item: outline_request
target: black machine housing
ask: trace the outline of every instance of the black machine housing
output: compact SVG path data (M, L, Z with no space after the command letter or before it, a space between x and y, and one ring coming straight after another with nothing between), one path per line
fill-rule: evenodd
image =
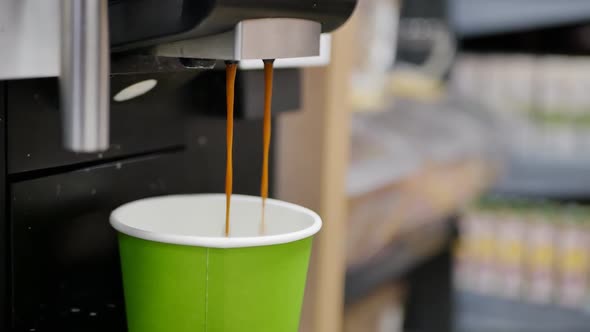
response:
M0 331L73 331L77 332L106 331L113 332L126 331L126 324L116 234L109 224L108 216L115 207L130 201L158 195L223 191L225 158L224 75L219 71L185 68L180 62L170 65L136 50L155 45L229 30L243 19L278 17L302 18L320 22L324 32L332 31L342 24L353 12L357 0L109 0L110 39L113 53L111 66L111 140L109 149L103 153L84 154L65 151L62 146L58 78L46 78L0 81ZM236 84L235 167L235 193L258 195L262 150L262 124L259 115L262 108L263 77L260 71L239 71ZM278 69L275 74L276 91L272 111L279 112L298 109L300 102L300 74L298 69ZM113 102L112 98L120 89L146 79L157 79L156 87L144 95L124 102ZM271 196L273 178L271 146Z
M322 32L331 32L344 23L351 15L354 10L357 0L180 0L110 0L109 5L109 19L111 43L114 50L123 50L135 47L147 46L187 39L196 38L228 31L241 21L249 19L266 18L294 18L305 19L322 23Z

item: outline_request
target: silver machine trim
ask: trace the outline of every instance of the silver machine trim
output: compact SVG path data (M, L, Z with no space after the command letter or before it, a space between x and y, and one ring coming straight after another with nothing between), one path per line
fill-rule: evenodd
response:
M109 89L110 77L110 51L108 21L108 3L104 0L62 0L61 73L60 77L64 142L65 148L77 152L100 152L109 148L109 114L110 94Z
M280 18L246 20L237 24L233 30L223 33L191 40L187 40L156 46L155 54L159 56L196 58L226 60L271 59L293 58L315 56L319 56L320 46L321 24L317 22L302 19Z

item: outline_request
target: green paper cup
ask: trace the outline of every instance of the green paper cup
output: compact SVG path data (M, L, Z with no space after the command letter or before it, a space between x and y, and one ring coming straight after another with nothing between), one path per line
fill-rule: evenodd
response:
M266 235L259 236L261 216L261 198L237 195L232 196L230 237L224 237L225 209L225 194L206 194L157 197L131 202L113 211L110 218L111 224L119 233L119 243L129 332L266 332L296 332L298 328L313 235L321 229L321 221L318 215L310 210L290 203L269 199L266 206Z

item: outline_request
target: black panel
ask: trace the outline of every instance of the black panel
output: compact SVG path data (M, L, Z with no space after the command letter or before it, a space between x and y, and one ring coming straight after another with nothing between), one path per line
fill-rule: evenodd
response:
M10 174L66 165L80 162L147 152L183 144L180 113L184 107L179 88L198 74L189 72L148 75L122 75L112 79L111 88L113 94L133 83L150 78L158 78L158 85L150 92L143 96L121 103L111 102L111 144L109 150L101 154L81 154L65 151L62 146L61 119L59 109L58 86L57 79L45 79L14 81L8 83L8 111L10 118L8 125L8 133L10 138L8 142L8 168Z
M406 302L404 308L406 315L404 323L404 331L437 332L450 332L455 331L453 318L454 310L453 287L453 255L452 246L448 245L439 253L425 262L415 270L408 276L408 292ZM474 331L487 331L477 329ZM517 329L512 331L521 331L523 330Z
M213 119L197 118L190 121L187 125L187 142L188 150L183 163L185 170L185 179L191 188L198 188L199 192L219 193L224 191L225 175L225 129L226 123L223 118ZM234 193L241 194L260 195L260 183L262 159L262 122L257 120L241 120L235 122L234 133ZM273 195L274 166L273 161L274 156L274 144L271 144L271 153L269 195Z
M402 2L401 18L419 18L440 19L442 20L447 17L448 7L448 0L413 0L413 1Z
M178 34L191 29L198 25L210 11L213 6L214 0L199 0L195 1L175 0L122 0L109 2L109 26L111 33L111 42L115 45L144 38L154 38Z
M113 95L125 87L146 79L155 79L159 82L153 90L142 96L122 103L111 102L111 144L109 150L100 154L82 154L70 152L63 149L60 117L57 93L58 88L56 79L44 79L8 82L8 95L7 99L10 120L8 124L8 173L14 174L87 162L99 162L131 155L143 154L173 147L183 146L184 142L183 130L187 121L203 121L194 118L200 114L212 115L220 119L225 119L225 76L223 71L216 70L207 72L191 71L168 73L117 75L112 78L111 87ZM261 115L263 107L263 94L262 89L264 82L261 71L240 71L237 82L236 118L256 118ZM277 70L273 108L274 113L298 108L300 99L300 73L296 70ZM223 133L224 129L219 127L219 133Z
M9 256L8 249L9 249L7 241L8 237L8 215L6 207L6 194L7 190L6 183L6 146L5 142L6 134L6 130L5 126L6 122L5 84L0 81L0 330L3 331L7 330L8 326L8 270L9 264L8 260Z
M590 41L588 37L590 29L590 23L586 22L555 27L549 27L535 30L515 31L498 34L479 36L471 36L462 40L461 47L465 51L487 53L491 52L514 53L553 54L582 55L586 56L590 51Z
M181 192L185 191L179 154L174 154L118 163L12 184L12 209L14 264L13 268L14 294L14 323L17 330L56 331L124 331L124 315L116 237L108 222L110 211L121 204L144 197Z
M235 108L235 118L262 119L264 106L264 74L262 70L242 70L237 73L235 89L236 93ZM192 96L193 104L198 105L207 113L225 117L226 113L225 84L225 70L210 70L201 74L195 81L195 86L191 86L194 90ZM275 69L273 77L273 88L272 110L275 115L281 112L296 110L300 108L301 96L301 72L297 69Z

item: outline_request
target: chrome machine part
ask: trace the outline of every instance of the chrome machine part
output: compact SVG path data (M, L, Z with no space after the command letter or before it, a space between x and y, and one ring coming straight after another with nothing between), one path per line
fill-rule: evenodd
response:
M321 24L310 20L287 18L266 18L262 19L252 19L239 22L234 29L224 33L155 46L155 53L159 56L210 59L231 60L236 61L250 59L276 59L315 56L319 55L320 44Z
M62 0L61 76L60 74L64 144L67 149L77 152L99 152L107 149L109 145L109 92L110 56L108 22L108 2L103 0Z

